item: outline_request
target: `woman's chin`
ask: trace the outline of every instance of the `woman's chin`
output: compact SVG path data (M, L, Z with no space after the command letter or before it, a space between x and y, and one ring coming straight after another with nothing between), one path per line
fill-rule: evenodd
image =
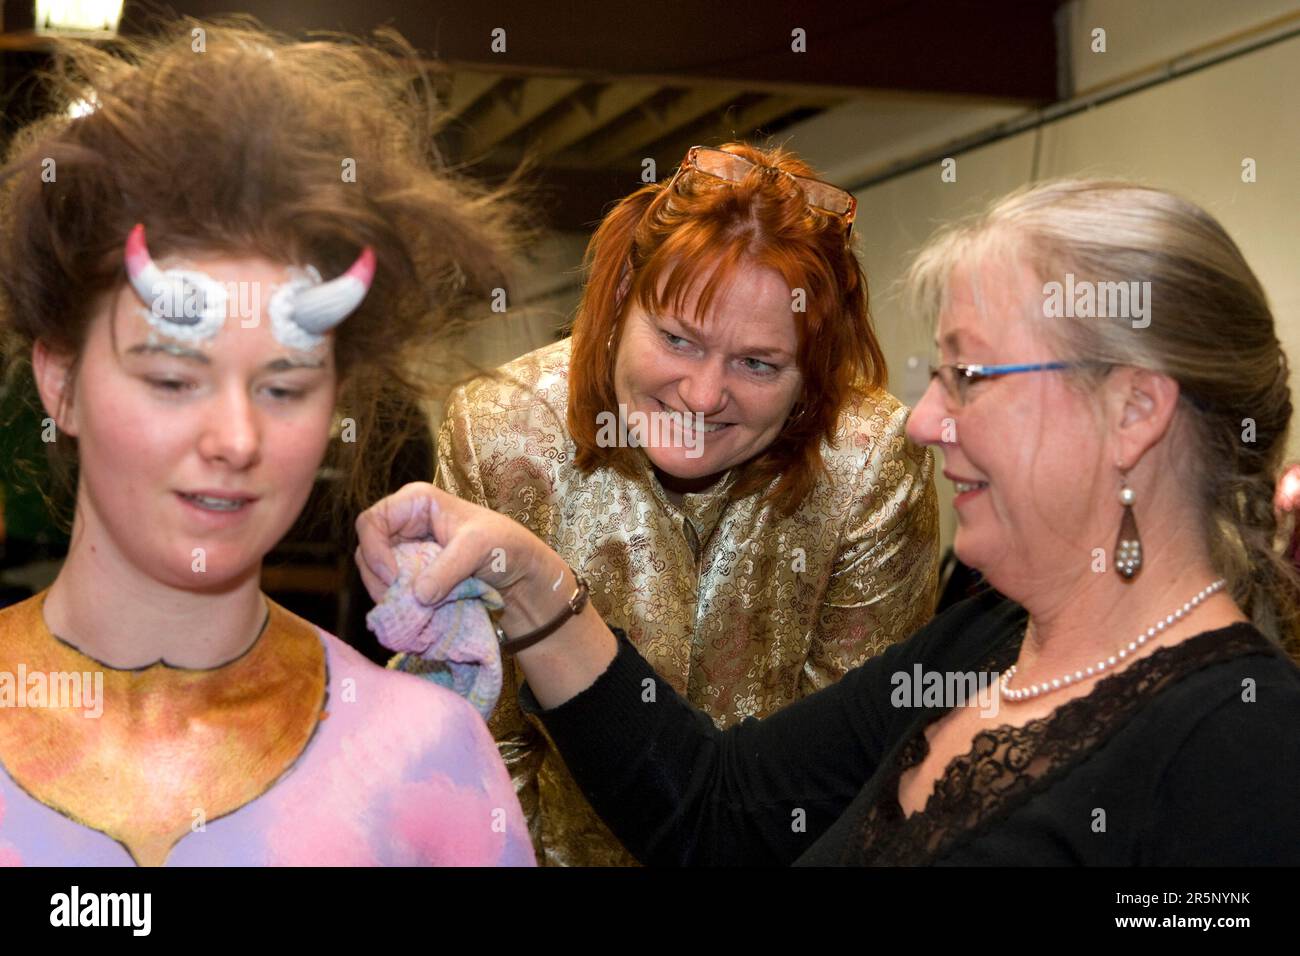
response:
M989 564L987 549L983 548L978 538L959 527L954 538L953 549L955 556L966 566L986 574L984 569Z
M682 481L692 481L706 478L719 473L717 466L711 462L707 456L691 457L686 454L687 450L678 448L646 448L646 453L653 466L664 475Z
M196 548L191 554L178 556L164 565L148 569L154 579L170 587L200 593L216 593L229 590L247 581L251 575L254 579L260 575L261 559L253 560L247 555L234 555Z

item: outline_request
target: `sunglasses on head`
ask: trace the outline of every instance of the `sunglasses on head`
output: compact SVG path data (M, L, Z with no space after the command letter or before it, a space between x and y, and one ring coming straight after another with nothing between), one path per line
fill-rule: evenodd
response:
M851 234L856 213L857 201L850 193L824 181L797 175L775 167L760 165L742 156L721 149L696 145L688 151L668 187L672 189L684 172L694 170L724 181L735 183L742 182L754 168L759 168L774 176L784 177L801 190L809 206L839 218L845 225L845 237Z

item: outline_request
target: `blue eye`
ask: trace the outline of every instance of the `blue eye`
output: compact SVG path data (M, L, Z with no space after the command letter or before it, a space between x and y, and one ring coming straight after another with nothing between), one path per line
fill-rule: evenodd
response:
M681 337L665 331L662 331L663 335L671 347L679 349L690 344L687 340Z
M747 358L742 360L746 365L747 370L760 374L770 374L776 371L776 366L760 360L752 358Z

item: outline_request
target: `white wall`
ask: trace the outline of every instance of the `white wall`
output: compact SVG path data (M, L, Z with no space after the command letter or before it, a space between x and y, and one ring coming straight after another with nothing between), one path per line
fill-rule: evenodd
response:
M579 299L581 259L589 236L584 234L555 232L548 235L530 251L528 257L519 261L505 313L490 315L474 333L469 357L482 366L495 367L525 353L554 341L560 330L570 322Z
M1293 0L1075 0L1063 8L1069 28L1069 49L1075 94L1084 93L1121 79L1133 72L1171 61L1215 43L1230 39L1259 28L1282 23L1300 15L1300 6ZM1107 50L1103 56L1091 52L1093 29L1105 29Z

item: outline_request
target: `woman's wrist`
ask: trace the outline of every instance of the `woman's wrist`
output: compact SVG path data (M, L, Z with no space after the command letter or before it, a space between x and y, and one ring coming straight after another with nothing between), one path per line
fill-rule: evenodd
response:
M570 611L570 602L578 588L578 582L570 567L557 559L555 563L557 574L550 582L536 580L537 574L527 577L509 590L509 595L503 595L505 606L498 618L498 625L508 639L521 637L549 624Z
M567 617L551 635L514 655L538 704L545 710L554 709L589 687L608 669L618 652L618 642L593 605L589 601L579 614Z
M498 626L498 636L501 652L507 654L516 654L541 642L583 612L588 606L588 588L586 583L578 576L576 586L562 610L545 624L529 631L525 634L508 635Z

